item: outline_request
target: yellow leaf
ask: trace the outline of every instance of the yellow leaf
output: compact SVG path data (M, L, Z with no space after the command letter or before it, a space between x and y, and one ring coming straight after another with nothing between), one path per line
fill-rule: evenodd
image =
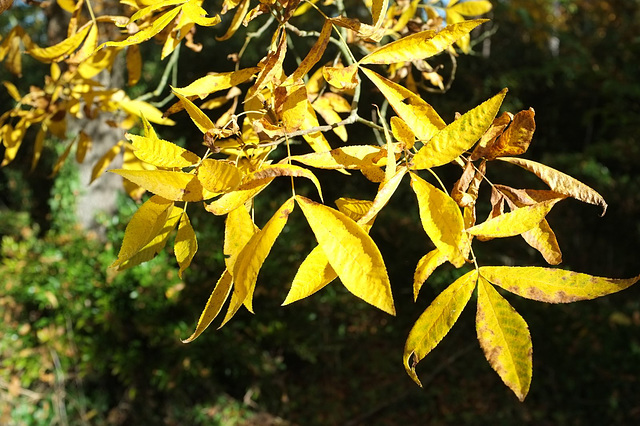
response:
M422 386L415 372L416 365L433 349L438 345L454 325L470 298L476 285L478 275L476 269L467 273L458 279L442 292L420 316L412 328L405 344L403 362L406 372L418 385Z
M87 135L83 130L79 133L76 151L76 160L79 164L83 162L87 153L91 149L92 141L89 135Z
M206 27L214 26L221 22L221 19L219 15L208 17L206 16L207 14L206 10L199 5L197 1L188 1L182 8L183 12L189 19L195 23L200 26L208 26Z
M235 283L235 288L238 294L239 299L244 303L248 310L253 313L252 300L258 274L275 241L286 224L289 216L295 206L294 199L291 198L284 203L267 223L262 230L254 234L238 256L233 267L232 275Z
M448 258L437 248L428 253L419 260L414 275L413 289L414 295L414 301L416 301L421 288L424 283L435 270L439 266L443 264Z
M179 267L179 277L182 278L182 274L190 264L194 256L198 249L197 239L186 211L184 211L181 216L174 244L174 251Z
M168 125L174 125L175 123L173 120L163 117L161 111L147 102L125 98L120 101L119 102L120 107L126 112L134 116L140 117L144 116L149 121L157 124Z
M320 183L315 175L309 170L305 168L288 164L277 164L273 165L266 165L257 171L253 173L254 179L264 179L281 176L304 177L312 181L316 188L321 199L322 199L322 193Z
M372 220L386 205L391 197L397 189L402 179L408 170L406 167L401 167L392 177L392 178L382 184L379 189L375 197L369 210L363 217L358 220L358 224L365 224Z
M391 122L391 129L392 133L396 139L404 144L405 149L410 149L414 146L415 140L415 135L413 131L401 118L397 117L391 117L390 124Z
M204 188L212 192L221 193L232 191L240 185L242 178L242 174L238 168L233 164L222 160L204 159L198 168L197 175Z
M258 194L269 185L274 178L258 179L254 179L252 173L246 177L241 185L235 190L222 196L216 200L205 206L206 210L216 215L224 215L234 210Z
M14 84L8 81L4 81L2 82L10 96L17 102L20 102L22 98L18 90Z
M307 95L306 86L302 82L291 86L277 88L276 94L283 92L284 100L282 104L282 121L286 132L291 133L299 130L303 131L315 128L319 126L319 122L311 104L308 99ZM303 133L303 137L314 151L319 152L329 151L331 147L321 132L317 131L312 133Z
M607 204L602 196L593 189L574 178L550 167L533 161L520 158L508 158L500 157L499 160L511 163L519 166L533 173L545 182L552 190L590 204L598 205L603 208L602 217L606 212Z
M106 48L97 52L79 64L77 70L80 76L85 79L90 79L92 78L105 69L111 69L116 58L121 49L119 48Z
M134 149L134 155L142 161L159 167L172 168L182 168L192 166L196 164L200 161L200 157L193 153L169 141L158 139L154 132L151 136L140 136L126 133L127 139L131 141Z
M184 201L193 202L200 201L219 195L205 189L196 175L188 173L162 170L135 170L113 169L109 171L120 175L150 192L172 201Z
M29 48L27 49L27 53L38 61L46 63L55 62L62 60L67 55L79 47L82 42L93 25L89 24L84 26L82 29L72 36L55 45L44 48L39 47L34 44Z
M323 95L319 97L314 101L312 105L315 111L318 112L327 124L332 125L341 121L342 120L334 108L331 99ZM334 132L343 142L347 142L348 136L345 126L340 126L332 128Z
M46 134L46 129L45 125L42 125L39 130L35 138L33 151L33 156L31 166L31 171L34 171L39 160L41 156L44 146L44 142Z
M257 67L253 67L232 72L220 73L213 73L196 80L187 86L182 88L173 88L174 92L184 97L198 96L201 99L203 99L212 93L231 88L248 80L254 76L261 69Z
M466 230L469 234L484 238L503 238L518 235L531 229L540 223L545 217L556 203L562 199L554 199L516 209L511 212L502 214L470 228Z
M165 13L154 20L151 25L141 30L122 41L109 41L100 46L100 48L107 47L124 47L136 44L139 44L155 36L174 20L182 8L180 7L175 7Z
M450 196L414 174L411 174L411 185L418 199L421 221L425 232L444 256L456 267L461 267L465 261L461 248L464 242L464 223L462 214L457 204Z
M454 160L460 155L472 147L491 125L499 109L508 89L503 89L500 93L467 112L433 136L419 151L414 157L414 169L422 169L435 167L446 164Z
M122 271L153 259L164 249L168 241L170 233L174 230L182 214L182 209L174 206L169 212L166 221L155 237L134 255L120 264L117 268L118 271Z
M120 141L106 152L96 163L92 169L92 173L90 182L92 182L96 179L103 174L106 169L113 160L120 152L122 148L124 141Z
M174 203L159 196L153 196L140 206L129 222L126 228L122 244L117 258L110 267L114 268L131 258L152 240L156 237L166 223L169 213L172 209Z
M640 275L629 279L618 279L599 277L566 270L537 267L503 267L483 267L479 269L480 275L493 284L501 287L508 291L529 299L550 303L568 303L576 301L592 299L624 290L640 280Z
M224 35L220 37L216 37L216 40L221 41L227 40L233 36L240 26L243 20L249 9L250 1L248 0L242 0L239 4L239 6L235 13L229 28Z
M15 159L15 158L24 138L28 125L28 121L22 118L14 129L10 124L4 124L0 130L0 137L2 138L2 142L5 148L4 158L0 167L4 167L5 166ZM68 154L68 152L73 144L73 142L65 149L66 154L61 155L62 161L58 160L60 164L59 168ZM58 171L54 169L56 173Z
M355 88L358 84L358 80L357 76L358 68L357 64L353 64L347 67L339 66L341 67L332 67L324 66L322 69L322 74L325 80L332 86L340 90L350 90Z
M391 81L366 68L361 68L366 76L377 86L399 117L403 119L412 130L418 139L425 141L431 139L441 129L445 128L445 123L431 106L414 93L398 84Z
M132 45L127 48L126 57L126 64L128 76L128 85L131 86L135 85L139 80L141 76L142 66L142 60L140 52L138 45Z
M373 201L348 198L340 198L335 201L338 210L360 224L362 226L368 222L361 221L361 218L367 214L371 209L373 205Z
M287 305L307 297L315 293L333 281L338 276L335 271L331 266L321 247L317 245L309 254L301 264L294 278L290 289L282 306Z
M514 392L520 401L524 400L529 390L532 374L532 343L527 323L505 299L481 275L478 285L478 294L476 324L477 337L489 363L498 374L506 385Z
M229 271L233 271L236 260L242 250L250 240L259 230L252 220L247 210L244 206L240 206L228 213L225 223L224 253L226 266Z
M373 241L362 228L346 215L338 211L297 195L296 199L309 223L323 252L347 289L356 296L390 314L395 315L395 310L388 276L381 254Z
M296 81L303 78L321 58L328 44L331 34L333 26L330 20L326 19L315 43L305 58L301 62L295 72L291 75L290 79L295 82Z
M293 156L290 159L312 167L324 169L358 169L375 165L381 165L380 161L384 156L384 152L379 146L365 145L351 145L329 151Z
M388 64L414 61L427 58L443 51L460 38L467 34L476 27L482 23L487 22L486 18L478 20L470 20L447 26L441 31L437 33L433 31L429 30L410 35L388 44L361 59L359 64Z
M475 16L482 15L491 11L492 7L491 2L484 0L473 0L471 1L463 2L459 2L453 5L450 9L462 15L467 16Z
M194 104L188 99L178 93L174 91L176 95L180 100L185 108L190 117L202 133L205 133L209 130L215 127L214 123L210 120L208 116L203 112Z
M372 0L372 4L371 9L374 27L377 29L381 27L388 8L389 0Z
M200 336L217 316L221 310L231 291L233 281L230 273L226 269L216 284L197 323L196 328L192 335L186 339L182 340L183 343L190 343Z

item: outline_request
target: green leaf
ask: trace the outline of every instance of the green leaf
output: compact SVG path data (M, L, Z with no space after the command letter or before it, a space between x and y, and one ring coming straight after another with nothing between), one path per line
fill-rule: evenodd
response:
M593 276L581 273L559 269L536 267L514 267L500 266L498 267L483 267L479 269L480 275L493 284L501 287L508 291L529 299L551 303L568 303L576 301L592 299L614 293L626 289L640 280L640 275L629 279L617 279Z
M467 273L458 279L442 292L420 316L412 328L405 344L403 362L405 369L409 375L418 385L422 385L415 372L415 366L433 349L438 345L454 325L470 298L476 285L478 275L476 269ZM413 363L408 363L413 355Z
M478 283L478 298L476 322L477 337L488 361L504 382L516 395L520 401L524 400L529 390L532 374L532 343L528 327L525 321L505 299L481 276Z

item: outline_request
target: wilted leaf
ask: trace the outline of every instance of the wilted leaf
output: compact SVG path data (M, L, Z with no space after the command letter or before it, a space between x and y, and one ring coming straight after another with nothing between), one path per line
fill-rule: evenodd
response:
M347 289L356 296L386 312L395 315L395 310L389 280L382 257L377 247L365 231L349 217L338 211L297 195L296 199L309 223L323 252Z
M436 297L429 307L423 312L413 326L405 344L403 362L405 369L409 375L418 385L422 385L415 372L416 365L433 349L437 346L450 330L457 320L470 298L476 285L478 275L476 269L467 273L458 279ZM409 363L413 355L412 363Z
M415 169L422 169L435 167L446 164L454 160L460 155L472 147L475 142L481 137L490 126L498 111L506 94L507 90L503 89L500 93L464 114L458 119L441 130L422 147L413 159Z
M446 27L438 33L430 30L409 35L386 45L361 59L359 64L390 64L394 63L415 61L427 58L441 52L482 23L489 21L483 18L478 20L469 20L454 24Z
M422 224L425 231L429 237L444 256L457 267L461 267L465 261L461 249L464 237L464 223L462 214L457 204L450 196L414 174L411 174L411 185L417 196Z
M629 279L617 279L593 276L581 273L559 269L536 267L480 267L479 274L493 284L501 287L508 291L529 299L550 303L568 303L576 301L592 299L624 290L640 280L640 275Z
M504 298L481 275L478 282L478 295L476 325L478 339L488 361L504 382L516 395L520 401L524 400L529 390L532 374L532 344L530 334L526 322Z
M606 212L607 204L602 196L593 189L574 178L550 167L533 161L520 158L504 158L502 157L497 159L517 165L533 173L545 182L552 190L577 199L584 202L600 206L603 208L602 217Z
M217 316L221 310L231 291L233 281L230 273L225 268L225 270L213 290L199 319L195 330L191 336L181 341L184 343L190 343L202 334L211 323Z

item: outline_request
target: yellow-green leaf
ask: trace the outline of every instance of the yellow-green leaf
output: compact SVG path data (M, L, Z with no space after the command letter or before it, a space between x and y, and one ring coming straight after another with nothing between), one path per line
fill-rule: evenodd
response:
M552 208L560 199L553 199L520 208L518 208L511 212L502 214L470 228L466 230L469 234L483 238L499 238L508 237L521 234L535 227L542 221Z
M405 344L403 362L406 372L418 385L422 386L415 371L416 366L430 351L436 347L454 325L470 298L476 285L478 272L474 270L467 273L458 279L442 292L420 316L412 328Z
M164 249L168 241L170 233L174 230L179 220L183 210L174 206L170 210L165 223L154 238L137 252L137 253L117 266L117 271L122 271L148 261L156 257L160 251Z
M117 258L110 267L117 267L137 253L158 234L165 224L169 213L173 207L173 202L158 196L153 196L140 206L129 222L126 228L122 244Z
M120 175L150 192L172 201L186 201L193 202L211 198L218 195L205 189L196 175L188 173L172 171L158 170L137 170L113 169L109 171Z
M508 89L503 89L500 93L469 111L437 133L420 149L413 159L415 169L422 169L435 167L449 163L474 145L491 125L499 109Z
M445 128L445 124L436 111L426 102L414 93L398 84L393 82L366 68L361 69L382 93L399 117L403 119L412 130L418 139L425 141L430 139L441 129Z
M414 301L416 301L421 288L424 283L435 270L439 266L443 264L448 258L437 248L428 253L419 260L414 275L413 289L414 295Z
M158 139L154 132L152 136L140 136L126 133L127 139L132 142L134 155L140 160L158 167L173 168L182 168L192 166L198 163L201 159L196 154L168 141Z
M190 343L200 336L217 316L221 310L231 291L233 281L230 273L226 269L216 284L197 323L196 328L192 335L186 339L182 340L183 343Z
M457 204L450 196L414 174L411 174L411 185L417 196L421 220L424 230L435 245L448 260L457 267L461 267L465 261L461 249L464 238L464 222L462 214Z
M476 27L482 23L487 22L487 19L479 19L460 22L446 27L438 33L428 30L410 35L388 44L361 59L359 64L390 64L394 63L415 61L433 56L443 51L459 39L467 34Z
M194 256L198 249L198 245L196 236L186 211L184 211L180 219L174 245L174 251L179 267L179 276L181 279L183 273L189 266Z
M532 374L532 343L527 323L505 299L481 276L478 282L478 294L476 324L477 337L489 363L498 374L506 385L514 392L520 401L524 400L529 390Z
M297 195L296 199L309 223L323 252L347 289L356 296L390 314L395 315L395 311L390 284L385 265L378 248L366 232L355 222L343 213Z
M209 130L214 128L215 126L211 119L194 104L190 100L178 93L174 89L174 93L182 103L190 117L202 133L205 133Z
M289 216L295 206L294 199L290 198L278 209L262 230L254 234L238 256L233 267L232 275L235 283L235 288L242 303L244 303L248 310L253 313L252 300L258 274L275 241L286 224Z
M261 69L257 67L253 67L232 72L218 73L213 73L196 80L187 86L182 88L173 88L174 93L179 94L184 97L198 96L201 99L203 99L212 93L230 88L246 81L253 77Z
M497 159L517 165L533 173L546 183L552 190L577 199L584 202L601 206L603 209L602 215L606 214L607 204L602 196L590 187L572 177L550 167L533 161L520 158L501 157Z
M617 279L594 276L566 270L537 267L503 267L483 267L479 269L480 275L493 284L501 287L508 291L530 299L550 303L568 303L576 301L592 299L624 290L640 280L640 275L629 279Z

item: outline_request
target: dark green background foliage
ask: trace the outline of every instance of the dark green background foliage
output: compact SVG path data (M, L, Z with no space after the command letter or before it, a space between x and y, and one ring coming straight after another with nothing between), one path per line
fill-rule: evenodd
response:
M53 160L30 176L17 164L0 172L1 205L0 324L0 423L19 424L262 424L290 422L300 424L530 424L541 425L632 424L640 421L640 290L636 287L601 300L565 305L547 305L506 296L529 323L534 343L534 378L528 399L520 404L487 364L475 338L472 303L443 342L417 369L425 388L417 388L404 373L400 360L405 337L418 315L459 272L444 267L427 282L416 305L412 301L411 279L417 260L432 247L420 227L414 195L406 188L399 191L377 221L371 233L382 249L392 282L399 317L391 318L353 297L337 281L311 298L280 308L296 268L315 243L299 212L294 213L261 272L255 302L256 316L244 312L219 331L214 326L193 343L183 345L223 267L221 220L194 207L190 212L201 248L182 283L171 253L162 253L153 261L116 275L106 269L115 258L126 224L137 206L123 196L117 216L101 218L108 230L105 242L73 225L74 198L82 188L70 163L48 188L42 179ZM475 46L476 55L459 57L456 81L447 95L424 95L448 121L507 86L506 109L513 111L534 106L538 128L528 157L565 171L600 191L611 205L602 219L597 208L570 201L555 207L549 218L563 249L566 268L602 276L629 277L638 273L637 245L640 235L640 145L638 139L640 84L637 80L637 60L640 56L639 8L636 2L612 1L599 8L560 2L568 11L563 25L552 27L536 18L535 11L495 1L491 38ZM542 265L543 260L518 237L477 246L480 261L489 264ZM364 179L319 172L328 201L344 195L364 198L375 190ZM513 166L489 164L490 179L519 187L533 187L541 183ZM256 221L261 226L288 194L288 184L275 184L258 200ZM176 129L158 129L162 138L179 141L198 152L202 137L183 114ZM208 72L209 61L183 51L182 63L193 65L184 75L185 83ZM146 61L146 84L153 89L157 75L153 61ZM550 34L559 39L557 56L547 47ZM203 30L204 54L215 43ZM376 143L371 135L363 133L359 141ZM452 166L448 186L459 171Z

